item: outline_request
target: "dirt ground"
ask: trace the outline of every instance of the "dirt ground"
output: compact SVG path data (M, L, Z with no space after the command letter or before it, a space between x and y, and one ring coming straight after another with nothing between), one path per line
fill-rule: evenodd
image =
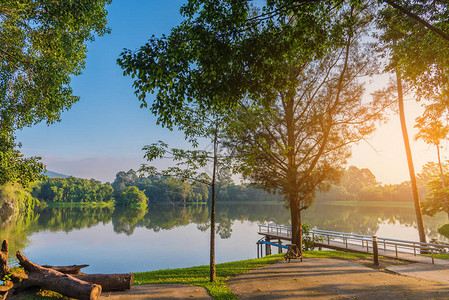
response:
M158 285L153 285L133 286L130 291L116 292L108 292L102 293L99 298L100 300L137 299L207 299L212 299L207 292L205 288L196 286L185 285L177 284L156 284Z
M306 259L302 262L294 261L290 263L280 262L233 278L227 282L232 291L242 299L449 299L449 285L430 282L413 278L380 271L367 267L362 264L346 260L330 259Z

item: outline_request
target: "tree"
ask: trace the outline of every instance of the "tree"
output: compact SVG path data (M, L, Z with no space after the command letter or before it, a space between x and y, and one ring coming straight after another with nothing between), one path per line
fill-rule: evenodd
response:
M448 25L446 21L449 11L446 3L435 1L419 0L410 5L403 5L407 11L420 13L431 19L441 34L436 35L436 30L430 31L418 24L419 20L406 17L400 11L387 7L381 10L377 20L378 28L381 29L380 40L385 48L390 50L388 54L389 62L387 69L395 73L396 77L396 87L400 118L409 171L420 240L422 242L426 242L420 202L409 139L406 126L403 99L404 95L403 82L410 83L415 92L417 100L427 97L434 100L447 98L447 70L448 62L445 53L449 46L449 42L441 29L446 29Z
M269 1L260 9L250 9L248 1L204 0L190 0L180 9L185 19L180 25L172 29L170 35L157 38L153 36L149 42L136 51L125 50L117 61L126 74L135 78L133 85L143 108L151 104L151 111L158 116L158 122L164 126L172 128L184 120L184 108L193 104L203 109L235 109L241 100L249 97L260 105L269 104L279 99L279 91L288 91L285 97L290 97L297 87L296 76L307 67L313 78L313 62L319 67L325 67L317 62L328 54L329 50L346 43L351 44L350 32L356 27L349 26L354 19L343 13L350 5L325 1ZM339 82L339 91L349 88L342 83L349 82L344 70L334 83ZM156 92L155 99L152 103L147 98L148 94ZM329 140L329 134L325 133L325 141ZM367 125L366 131L361 134L370 133ZM343 92L342 99L348 97ZM348 56L349 52L341 52ZM326 117L325 122L332 117ZM359 6L353 8L358 11ZM328 176L333 177L331 171Z
M122 196L119 198L122 200L119 202L126 206L131 207L146 207L148 199L145 194L136 187L134 186L129 186L131 187L127 187L122 193Z
M341 185L346 188L347 191L351 193L356 194L363 188L369 186L376 185L377 181L375 177L370 170L366 168L360 169L354 166L350 166L346 172L345 171L340 181Z
M18 181L25 184L34 179L45 168L36 157L24 158L17 149L21 145L15 141L14 131L45 121L49 124L59 121L61 113L78 100L70 86L71 76L80 74L83 68L87 50L86 41L93 41L95 35L102 35L110 31L106 26L106 14L105 5L109 4L111 0L52 1L33 0L29 1L2 1L0 9L0 145L0 184L10 181Z
M363 86L357 79L370 74L376 69L371 59L372 53L361 51L359 41L364 31L367 19L365 13L352 7L347 7L341 10L339 16L345 21L338 35L344 42L329 49L329 53L318 59L298 56L285 59L282 70L290 76L288 83L276 85L276 89L268 93L262 101L248 97L242 103L243 109L236 114L236 123L231 129L228 145L234 149L232 153L241 163L241 170L245 177L269 190L280 189L291 212L292 241L302 252L301 212L309 207L313 203L316 191L328 189L330 182L336 182L341 174L341 167L350 155L350 145L361 140L374 131L375 122L382 118L380 113L388 104L377 98L366 104L362 104Z
M433 118L431 115L425 114L422 116L417 118L417 124L414 126L419 129L418 133L415 137L415 139L422 139L425 143L435 145L437 152L438 163L440 171L441 180L443 188L445 187L444 176L440 155L440 141L446 138L449 131L449 126L444 126L440 120Z
M449 189L447 185L447 176L443 176L449 172L449 165L447 162L444 164L437 164L433 162L429 162L424 165L421 174L419 174L419 178L424 181L427 187L426 201L423 204L423 213L432 216L439 212L446 212L449 216ZM446 179L446 182L442 181Z
M223 129L223 124L227 122L228 116L223 110L207 110L203 109L201 104L197 103L182 107L177 110L179 116L175 116L174 124L185 133L186 138L196 146L198 145L198 137L211 139L213 148L212 152L204 150L186 150L173 148L169 149L167 144L161 141L144 147L145 154L144 156L149 162L159 158L169 158L177 162L176 166L168 168L167 170L162 171L162 176L174 177L182 179L209 185L211 189L210 241L210 281L214 282L216 277L215 260L215 222L216 180L219 165L227 159L221 157L219 151L220 135ZM152 166L142 165L139 171L149 173L152 177L158 174L156 168ZM212 178L205 172L200 172L200 168L206 168L210 162L212 165Z

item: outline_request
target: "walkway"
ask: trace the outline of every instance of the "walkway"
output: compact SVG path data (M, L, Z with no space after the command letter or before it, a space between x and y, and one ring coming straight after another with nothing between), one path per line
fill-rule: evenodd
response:
M302 263L298 260L293 260L289 263L283 261L234 277L227 282L233 293L244 299L375 299L449 299L449 269L443 266L428 264L413 263L408 265L398 265L386 267L388 270L413 277L396 275L375 270L359 263L347 260L331 259L305 258ZM166 284L159 285L133 286L130 291L121 292L103 293L99 299L105 300L120 299L128 300L141 299L211 299L204 288L195 286ZM416 278L428 280L424 281Z
M281 262L229 279L228 284L232 291L242 299L362 299L449 299L449 285L430 282L409 277L381 272L364 266L358 263L346 260L305 258L304 262L294 261L290 263Z

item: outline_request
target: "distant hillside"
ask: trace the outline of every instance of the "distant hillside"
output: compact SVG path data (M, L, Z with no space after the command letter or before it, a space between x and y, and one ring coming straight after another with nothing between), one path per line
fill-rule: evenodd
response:
M58 173L48 170L47 171L45 174L47 176L51 178L67 178L71 176L67 175Z

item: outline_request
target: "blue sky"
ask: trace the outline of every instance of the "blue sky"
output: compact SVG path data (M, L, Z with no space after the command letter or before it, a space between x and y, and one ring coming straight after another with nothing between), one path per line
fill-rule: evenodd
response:
M62 113L62 121L49 126L42 124L28 128L18 133L18 139L23 145L22 151L26 155L40 155L49 170L82 177L113 181L116 172L138 167L142 160L142 146L162 139L170 144L179 143L183 138L182 134L171 132L156 125L156 120L149 110L140 109L138 100L133 93L131 78L122 76L122 70L115 62L124 48L136 49L147 41L152 34L159 36L164 33L168 34L171 28L181 22L179 11L182 1L174 0L143 0L123 1L117 0L108 6L108 25L112 30L111 34L97 38L93 43L89 43L86 64L83 74L74 78L71 84L76 95L80 96L80 101L74 104L72 108Z
M131 1L115 0L108 7L108 25L112 30L111 34L98 38L88 45L86 67L82 75L73 78L72 85L75 94L81 98L72 108L62 113L62 122L47 126L43 123L18 132L18 139L23 145L22 152L27 156L41 156L48 169L57 172L84 178L93 178L103 181L113 181L117 172L124 170L137 169L143 161L141 148L145 145L161 140L175 147L186 147L182 134L178 132L171 132L156 125L156 119L148 109L140 109L139 102L133 93L131 78L122 76L122 70L115 62L124 48L135 49L144 44L152 35L169 34L171 28L182 22L178 11L183 1L173 0L135 0ZM370 168L379 180L385 183L397 183L408 179L408 172L404 153L401 134L397 116L392 116L392 122L382 126L369 143L363 143L353 148L353 157L349 163L357 166ZM417 170L420 171L422 164L430 160L436 160L432 149L420 142L413 142ZM413 138L413 120L420 108L412 101L407 101L406 106L411 134ZM369 89L374 90L384 83L375 81ZM167 164L160 162L156 164L162 166Z

